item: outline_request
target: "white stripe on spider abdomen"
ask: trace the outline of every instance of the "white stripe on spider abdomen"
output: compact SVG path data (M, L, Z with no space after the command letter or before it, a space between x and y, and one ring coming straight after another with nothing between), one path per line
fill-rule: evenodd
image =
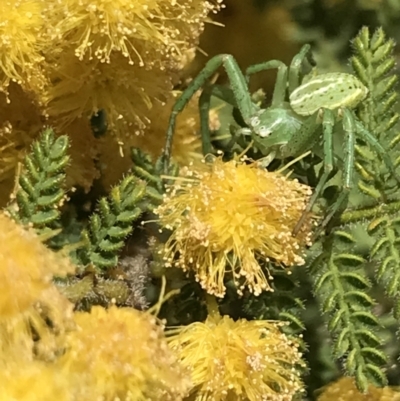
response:
M290 94L290 104L292 108L297 114L305 116L313 114L322 108L334 110L343 107L354 108L368 95L368 89L355 76L345 73L328 73L319 75L301 85Z

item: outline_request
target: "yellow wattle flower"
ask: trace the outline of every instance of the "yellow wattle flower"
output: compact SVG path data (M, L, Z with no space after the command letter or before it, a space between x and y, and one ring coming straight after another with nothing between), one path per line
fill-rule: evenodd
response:
M46 123L45 118L42 117L40 109L36 103L31 93L24 91L22 87L14 82L11 82L7 89L7 97L0 94L0 183L8 180L13 179L17 163L22 161L25 155L32 143L37 137ZM0 197L3 199L10 196L10 192L6 192L3 188L0 188ZM4 200L0 205L4 207Z
M71 401L70 390L70 385L67 378L56 371L52 365L37 361L9 361L2 360L0 363L0 399L6 401L55 401Z
M167 400L176 401L181 400L186 393L188 385L188 380L177 360L176 356L171 352L163 335L163 328L152 315L134 309L113 307L106 309L95 305L90 312L75 312L76 330L69 333L65 342L66 351L56 362L56 369L68 376L76 398L80 400L123 400L142 401L149 400L156 401Z
M172 86L170 74L164 71L156 70L150 72L143 68L136 65L130 65L127 60L119 53L113 53L110 63L102 63L98 59L88 62L80 61L69 47L52 62L47 67L52 84L43 95L41 100L46 106L46 111L56 126L63 129L80 117L89 118L101 109L105 111L109 130L118 134L119 138L124 137L128 130L140 133L149 123L148 114L154 104L165 101L167 93L171 92Z
M54 252L48 249L33 232L26 230L10 218L4 213L0 213L0 281L1 285L0 298L0 320L13 317L19 314L23 313L42 297L42 294L52 288L52 278L55 276L61 276L74 271L73 265L66 259L62 258Z
M354 379L350 377L343 377L335 382L330 384L324 389L323 393L319 396L317 401L400 401L400 393L395 391L389 387L379 388L370 385L366 394L360 393L356 386Z
M72 305L58 291L52 283L53 276L61 276L74 271L74 267L69 261L47 248L33 232L26 230L3 213L0 213L0 281L1 285L0 298L0 359L11 354L13 359L19 357L29 360L33 354L42 359L52 359L60 347L61 335L72 326ZM34 341L35 335L39 340Z
M47 40L49 44L45 52L47 73L51 83L41 98L49 115L59 119L57 126L64 127L75 119L83 116L88 118L100 109L106 112L110 130L117 134L120 140L127 130L141 132L150 124L147 115L153 106L160 102L164 102L178 79L177 75L190 49L195 47L208 14L219 9L220 0L211 1L197 0L91 0L64 0L56 2L49 2L46 13L48 20Z
M260 168L255 164L247 164L235 160L225 163L219 158L203 169L183 168L179 177L168 191L162 204L155 210L163 227L173 231L165 246L164 256L167 266L175 266L186 271L193 271L197 280L208 293L221 297L225 294L224 280L228 274L233 277L240 295L245 287L257 295L263 291L271 289L260 263L271 262L284 267L304 264L305 246L310 244L312 217L308 217L299 234L294 238L292 231L301 216L311 194L311 188L289 179L277 172L269 172Z
M43 46L40 38L45 22L43 15L44 6L47 0L1 0L0 6L0 90L6 92L10 82L15 82L29 89L41 90L45 82L44 76L41 71L40 64L43 60L41 53Z
M280 331L281 322L265 321L248 321L243 319L235 321L229 317L211 314L204 323L198 322L171 331L172 335L169 339L169 345L179 356L182 364L190 370L193 383L191 393L188 399L192 401L260 401L264 400L273 401L292 401L294 395L302 391L303 387L297 367L303 364L301 358L302 354L298 351L298 344Z
M105 63L109 63L111 54L115 52L119 52L128 59L130 64L136 64L148 68L156 64L164 68L166 62L177 63L184 53L196 45L199 35L203 29L205 20L210 12L214 12L220 8L219 4L222 0L213 1L203 0L65 0L54 3L49 2L48 15L50 21L48 33L50 42L57 42L64 38L74 50L76 55L81 60L95 58Z

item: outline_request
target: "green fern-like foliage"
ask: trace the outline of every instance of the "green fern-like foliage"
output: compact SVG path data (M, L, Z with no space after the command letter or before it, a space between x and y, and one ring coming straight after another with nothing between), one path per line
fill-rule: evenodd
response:
M284 331L289 334L301 334L304 330L304 324L301 319L301 314L304 310L304 303L298 295L298 289L299 283L295 280L285 271L269 266L268 270L273 275L274 279L271 283L273 292L264 292L257 297L250 293L246 293L243 300L243 309L245 317L251 319L271 319L284 321L289 324L284 327Z
M60 214L59 209L65 197L65 192L63 188L65 177L65 169L69 162L69 157L67 153L69 145L69 141L68 137L64 135L56 138L52 129L48 127L40 136L38 140L34 142L30 153L25 156L22 170L18 179L18 188L11 203L7 209L15 219L24 225L30 225L34 227L38 233L43 234L56 229Z
M357 75L369 89L369 96L360 109L359 117L385 148L398 171L398 167L400 163L400 131L398 125L400 117L395 108L398 104L398 93L394 91L398 79L393 70L395 65L395 59L393 55L394 41L386 38L382 29L378 29L371 38L367 28L363 28L354 41L355 55L352 59L352 65ZM361 177L359 188L368 196L375 199L378 203L374 209L368 229L368 234L375 240L369 256L377 268L377 279L385 289L388 296L394 300L395 304L393 311L396 319L400 319L400 256L398 247L400 231L400 197L397 184L390 180L389 174L377 159L368 157L370 151L364 147L359 147L358 166Z
M398 99L398 95L394 90L398 80L394 72L395 60L393 56L394 41L386 38L382 29L378 29L371 37L368 28L363 28L353 42L354 52L351 62L356 75L369 90L368 97L360 106L358 115L366 128L373 133L386 150L396 167L400 164L398 143L400 142L400 133L397 126L400 116L395 110ZM375 157L365 145L359 143L357 161L356 165L361 177L358 187L368 198L386 203L397 188L385 166L380 160Z
M375 269L375 278L385 289L387 294L395 300L394 316L399 318L400 272L400 256L398 251L399 221L399 203L398 184L385 165L366 144L358 138L356 162L358 193L353 193L349 207L342 215L339 223L326 238L321 238L322 251L309 268L310 275L314 280L314 291L320 303L323 314L327 317L328 325L334 344L334 355L341 362L346 373L355 377L357 385L364 393L370 383L383 387L387 382L384 371L387 358L382 349L382 342L377 334L380 324L373 312L374 300L371 296L371 284L369 277L371 266ZM394 90L397 80L393 70L395 63L393 55L394 41L386 39L383 29L378 29L372 36L367 28L363 28L353 42L354 55L350 61L356 75L369 90L368 98L356 109L357 115L364 125L376 138L386 150L388 156L397 169L400 162L398 145L400 141L400 135L397 125L399 117L395 109L399 95Z
M118 261L118 256L125 244L125 239L133 230L133 224L143 212L143 207L140 203L144 198L146 194L146 184L133 175L128 175L122 180L120 184L113 188L108 198L102 198L99 203L97 212L93 214L90 218L87 229L82 234L84 243L84 247L80 250L79 255L81 264L86 265L91 264L100 272L116 266Z
M314 290L318 297L322 311L328 318L328 329L332 336L334 344L333 351L335 357L343 362L343 366L347 373L355 377L359 388L364 392L368 389L369 382L381 387L387 383L382 367L386 362L386 356L379 348L382 343L376 333L380 323L370 310L375 302L368 293L371 287L364 268L365 259L352 251L358 240L346 230L339 230L332 233L323 244L324 250L313 262L309 269L310 274L314 279Z
M163 171L163 162L161 157L157 159L155 163L154 163L149 155L138 148L131 148L131 158L133 162L132 173L147 182L146 194L149 201L147 208L151 211L161 203L163 198L163 194L165 191L165 184L169 182L171 178L177 176L179 171L179 167L173 163L170 164L168 177L162 177Z
M372 248L370 255L372 260L375 261L377 268L377 280L382 284L385 289L387 295L394 300L393 316L399 321L400 319L400 252L400 215L387 215L373 221L368 228L371 235L377 235L377 239Z

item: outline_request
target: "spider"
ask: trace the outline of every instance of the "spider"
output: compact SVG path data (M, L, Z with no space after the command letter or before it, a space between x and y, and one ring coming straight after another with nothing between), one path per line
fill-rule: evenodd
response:
M391 160L374 135L369 132L355 115L354 110L368 95L368 89L353 75L346 73L309 74L301 81L301 69L306 60L313 68L315 64L311 52L311 47L307 43L294 58L289 67L279 60L273 60L251 66L243 74L232 55L222 54L211 58L201 72L193 80L177 100L172 110L167 131L166 144L163 152L164 170L168 169L176 118L197 91L203 88L199 101L201 126L202 150L205 155L212 151L212 146L208 122L211 96L216 96L237 108L246 127L238 129L233 136L233 142L241 135L250 136L256 148L270 161L276 158L281 159L298 156L309 150L322 153L323 169L308 205L294 230L293 235L298 233L306 217L323 191L324 187L334 168L333 137L335 124L340 121L345 134L342 190L323 222L324 227L345 202L353 185L356 134L360 136L382 159L392 176L400 183ZM274 90L270 107L262 108L253 102L248 87L250 75L270 69L278 69ZM207 85L208 81L222 65L226 71L230 86ZM322 135L322 149L317 148Z

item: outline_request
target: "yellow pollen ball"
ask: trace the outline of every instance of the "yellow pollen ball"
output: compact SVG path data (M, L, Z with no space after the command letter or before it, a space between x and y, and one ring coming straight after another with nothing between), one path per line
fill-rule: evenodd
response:
M239 288L247 288L256 295L271 289L261 265L269 261L279 266L286 267L304 264L303 254L306 246L310 245L312 224L312 215L307 216L305 223L296 238L291 234L304 210L311 194L311 188L288 178L277 172L269 172L260 168L255 164L246 164L235 161L225 163L218 157L212 165L205 165L204 170L185 168L156 212L159 216L161 225L172 228L172 233L165 247L165 259L174 260L173 265L187 271L194 271L197 281L211 294L221 297L225 294L224 279L227 273L232 273L235 281Z

